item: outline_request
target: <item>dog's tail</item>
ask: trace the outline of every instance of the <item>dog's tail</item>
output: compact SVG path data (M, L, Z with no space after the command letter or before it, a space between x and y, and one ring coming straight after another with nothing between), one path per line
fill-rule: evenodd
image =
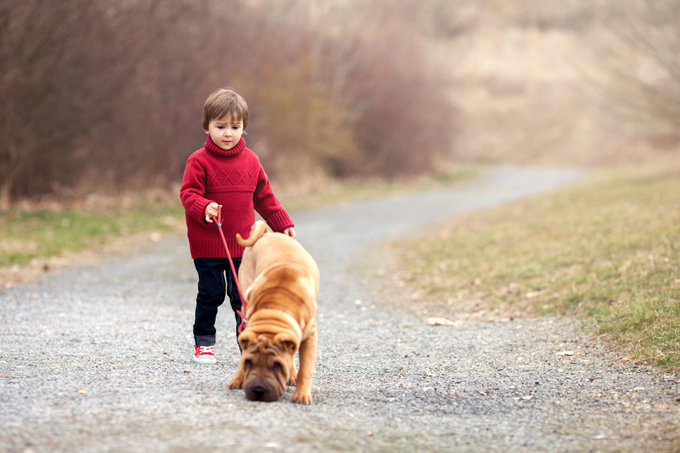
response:
M244 247L249 247L255 244L264 234L268 233L268 229L267 224L261 220L256 222L251 228L251 233L249 239L243 239L240 234L236 233L236 237L238 244Z

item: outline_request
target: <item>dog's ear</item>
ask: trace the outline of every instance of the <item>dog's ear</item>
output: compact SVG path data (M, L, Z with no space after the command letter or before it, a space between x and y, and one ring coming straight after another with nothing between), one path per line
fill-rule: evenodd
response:
M281 343L283 348L289 353L294 355L297 349L297 345L292 341L285 341Z
M289 333L278 333L274 338L274 343L281 345L283 349L291 354L295 354L295 353L299 347L299 339L295 337Z
M249 344L253 342L257 339L257 335L253 332L249 331L246 330L239 335L238 340L239 344L244 351L246 350Z

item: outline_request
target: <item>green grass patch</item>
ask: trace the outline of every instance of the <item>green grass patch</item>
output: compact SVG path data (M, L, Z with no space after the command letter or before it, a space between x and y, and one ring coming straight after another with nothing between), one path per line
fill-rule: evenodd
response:
M112 238L133 235L138 233L156 231L161 232L177 229L177 225L183 223L183 211L180 204L147 202L142 206L129 209L41 209L14 208L8 211L0 213L0 266L21 265L27 264L33 258L44 258L61 255L66 251L78 251L99 244L104 244Z
M42 208L38 206L13 208L0 214L0 266L24 265L34 258L47 258L61 255L65 252L77 251L108 242L115 238L149 232L180 231L184 224L184 212L177 193L157 193L153 195L137 195L133 201L122 196L120 200L107 198L104 207L94 204L77 208L58 207ZM477 169L467 166L451 166L436 175L417 179L388 181L384 180L328 183L319 189L296 194L283 191L280 197L282 202L288 211L329 205L372 198L410 191L429 189L475 176ZM118 206L129 205L126 209Z
M423 240L412 241L401 255L413 282L443 300L470 297L479 298L490 305L505 304L535 314L575 314L593 320L597 334L607 334L632 357L649 360L669 369L680 371L680 165L661 168L618 170L595 175L577 186L551 194L517 202L507 206L452 219Z

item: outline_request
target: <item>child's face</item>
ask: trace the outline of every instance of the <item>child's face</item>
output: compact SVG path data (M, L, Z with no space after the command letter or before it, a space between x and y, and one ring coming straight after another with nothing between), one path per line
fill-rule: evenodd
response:
M231 115L227 115L219 119L214 119L210 120L208 128L205 132L210 135L213 142L220 148L224 150L229 150L238 144L243 133L243 122L240 120L235 118Z

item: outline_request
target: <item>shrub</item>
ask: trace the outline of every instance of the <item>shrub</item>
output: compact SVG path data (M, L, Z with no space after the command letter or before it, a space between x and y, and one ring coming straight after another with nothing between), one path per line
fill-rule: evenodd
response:
M99 0L5 0L0 7L0 199L6 204L9 199L50 193L63 196L104 188L117 190L169 185L180 181L186 160L205 140L200 124L202 102L215 87L231 86L244 95L252 110L247 139L249 147L259 153L270 176L283 182L314 174L342 177L358 174L392 176L430 170L437 155L452 149L452 113L442 84L429 69L413 34L378 21L366 21L363 16L340 11L345 28L329 27L335 17L324 17L314 25L304 3L292 2L263 3L232 0L157 0L115 3ZM384 13L392 4L378 2Z

